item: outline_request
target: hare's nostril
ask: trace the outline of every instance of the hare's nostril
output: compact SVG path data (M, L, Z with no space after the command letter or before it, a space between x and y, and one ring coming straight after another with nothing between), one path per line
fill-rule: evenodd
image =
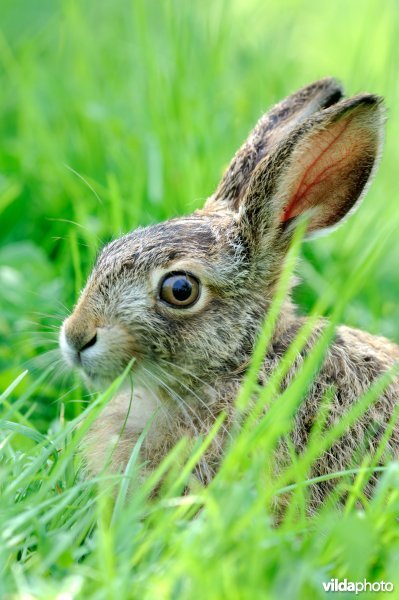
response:
M81 347L79 351L81 352L82 351L89 348L95 344L97 340L97 332L90 340Z

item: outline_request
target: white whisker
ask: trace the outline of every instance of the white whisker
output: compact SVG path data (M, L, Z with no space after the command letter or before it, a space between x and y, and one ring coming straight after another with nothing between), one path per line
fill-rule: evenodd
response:
M163 367L159 367L165 376L173 379L174 380L191 394L196 398L205 409L209 413L213 420L215 419L215 416L208 404L191 388L185 383L173 375L169 372L164 371ZM228 437L232 437L229 431L223 424L221 428L225 433ZM208 384L204 384L212 390L214 389ZM181 370L186 373L190 376L191 374L187 371ZM172 363L168 363L172 366L177 366Z
M190 411L202 426L205 434L209 432L209 427L196 411L174 390L167 385L163 380L158 377L155 373L144 368L146 372L154 378L171 396L178 404L180 408L183 412L191 427L195 435L198 436L200 432L186 410ZM198 469L203 481L209 481L212 477L212 471L207 462L205 457L202 457L198 464ZM222 449L221 444L215 439L214 441L220 450Z

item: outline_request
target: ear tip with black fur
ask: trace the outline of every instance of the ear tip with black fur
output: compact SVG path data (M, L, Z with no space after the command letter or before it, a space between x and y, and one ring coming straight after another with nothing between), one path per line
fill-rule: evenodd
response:
M383 123L386 112L386 105L383 97L375 94L367 93L361 93L342 101L338 105L331 108L332 112L337 114L338 117L341 117L349 112L355 111L363 111L367 114L377 114L377 122L379 121L378 116ZM371 118L375 118L375 116Z
M304 91L307 90L310 92L317 90L323 94L323 100L321 108L325 109L335 104L341 100L344 96L344 89L342 84L337 78L329 76L316 81L309 85L303 88Z

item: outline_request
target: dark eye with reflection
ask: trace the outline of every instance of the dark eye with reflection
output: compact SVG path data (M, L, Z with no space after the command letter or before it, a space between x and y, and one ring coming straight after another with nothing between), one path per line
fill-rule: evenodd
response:
M200 285L198 280L193 276L184 272L174 272L166 275L161 283L160 294L160 299L172 306L178 308L185 308L194 304L198 299L200 291Z

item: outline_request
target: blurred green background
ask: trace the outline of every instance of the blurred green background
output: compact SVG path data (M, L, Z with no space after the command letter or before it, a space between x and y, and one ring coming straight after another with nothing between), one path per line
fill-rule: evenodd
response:
M346 309L345 322L399 340L398 276L399 242L395 227L399 224L397 179L399 159L399 42L399 3L395 0L337 0L333 2L236 0L167 1L143 0L2 0L0 23L0 295L1 301L0 324L0 388L4 388L25 366L32 372L22 385L29 386L55 357L51 354L41 362L38 357L57 345L57 327L73 304L101 244L129 229L194 210L213 191L227 163L254 123L269 106L304 84L331 74L342 79L349 94L367 90L385 96L388 113L385 153L373 185L359 212L331 236L304 244L300 273L302 282L295 292L301 311L307 311L330 284L340 290L356 269L360 255L376 242L383 244L379 260L373 265L372 274ZM43 429L58 412L56 400L71 388L69 381L57 376L38 386L33 417ZM69 404L66 396L67 411L76 412L76 403ZM330 308L334 303L334 292L330 294Z
M68 373L57 356L58 326L72 307L102 243L136 227L194 210L212 193L226 165L258 118L274 103L305 84L330 74L342 80L349 95L365 90L385 96L387 108L386 146L377 176L360 210L332 235L304 243L298 273L301 280L294 293L302 313L311 310L319 296L327 298L327 312L331 312L367 255L369 274L345 308L344 322L399 341L399 239L398 180L399 150L399 2L395 0L272 0L1 0L0 17L0 394L26 367L30 371L13 392L0 398L2 425L0 484L0 598L140 598L240 600L260 598L324 599L322 583L334 578L398 581L398 463L391 463L373 502L362 499L362 474L351 489L351 478L342 478L350 497L343 513L327 503L321 518L305 516L307 488L298 485L286 523L273 528L268 507L272 493L281 493L278 482L270 482L263 466L274 463L267 436L252 436L230 449L230 466L212 487L198 493L205 506L196 517L177 487L153 503L137 493L111 510L104 480L94 492L91 482L81 482L75 451L82 431L66 421L78 415L90 398L77 379ZM292 461L300 485L307 477L302 462L308 460L306 453ZM55 446L58 462L45 451Z

